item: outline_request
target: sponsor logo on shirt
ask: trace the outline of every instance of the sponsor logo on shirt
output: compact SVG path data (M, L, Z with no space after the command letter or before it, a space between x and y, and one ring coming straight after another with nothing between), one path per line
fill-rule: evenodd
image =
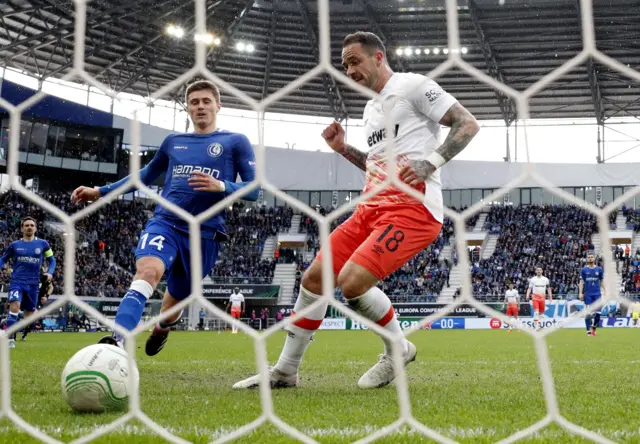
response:
M18 262L22 262L29 263L33 264L40 263L40 258L34 257L22 256L18 256L17 259Z
M188 148L188 146L178 145L173 147L175 148L173 149L178 150L187 150Z
M367 141L369 148L376 144L386 139L386 128L374 131L368 136ZM398 132L399 128L399 124L395 124L394 137L397 137Z
M442 90L444 89L437 87L439 88L433 88L425 93L425 95L429 101L429 103L432 103L440 97L444 91Z
M177 178L186 177L190 176L193 172L202 172L211 176L218 179L221 171L214 169L197 165L175 165L172 170L172 178Z

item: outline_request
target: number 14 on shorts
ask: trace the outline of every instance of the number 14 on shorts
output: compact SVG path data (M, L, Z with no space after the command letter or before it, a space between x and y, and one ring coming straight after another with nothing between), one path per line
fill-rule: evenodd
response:
M163 251L163 244L165 237L161 235L157 235L151 239L148 244L150 246L156 247L157 251ZM145 233L141 238L140 249L144 250L147 245L148 237L149 237L149 233Z

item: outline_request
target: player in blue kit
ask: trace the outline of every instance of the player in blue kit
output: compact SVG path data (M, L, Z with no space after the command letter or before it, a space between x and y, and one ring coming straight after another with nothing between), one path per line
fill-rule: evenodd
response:
M579 285L579 298L584 301L587 307L595 303L601 298L604 287L604 273L602 267L595 265L595 253L589 252L587 256L587 265L582 268L581 273L581 277ZM593 315L588 315L584 318L588 336L595 336L600 321L601 313L596 311Z
M194 124L195 133L170 135L166 138L150 163L139 171L142 183L151 184L159 175L167 172L161 196L193 215L200 214L227 196L253 181L255 176L255 158L253 149L247 137L241 134L217 129L217 114L220 108L220 94L216 85L208 81L197 81L188 86L185 94L189 114ZM191 269L189 249L189 227L187 223L160 205L156 205L154 215L147 223L140 236L136 251L136 274L118 309L115 320L117 324L130 331L137 326L142 316L145 304L166 271L168 287L164 293L161 314L189 296L191 287ZM227 238L223 213L218 213L201 224L202 273L205 277L215 265L220 243ZM161 351L167 341L170 328L178 323L182 312L157 324L146 344L146 352L150 357ZM126 178L116 183L98 188L80 187L72 193L72 202L79 203L95 200L123 184ZM99 341L123 347L123 338L115 333ZM257 201L259 189L244 196L245 200ZM235 182L238 174L243 182Z
M35 311L38 304L38 299L41 267L45 258L49 261L46 280L51 281L56 265L56 261L48 241L35 237L36 229L36 220L30 217L25 217L21 222L21 227L23 238L10 244L6 250L0 258L0 269L4 267L9 259L13 257L13 269L8 292L9 312L5 326L9 328L18 322L21 309L27 317ZM15 348L15 333L9 341L9 348Z

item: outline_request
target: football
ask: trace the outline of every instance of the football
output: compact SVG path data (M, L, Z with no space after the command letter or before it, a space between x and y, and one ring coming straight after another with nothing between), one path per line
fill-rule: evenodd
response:
M130 394L139 384L139 374L136 366L129 368L128 355L125 351L115 346L103 344L96 344L84 348L76 353L67 363L62 374L62 392L67 403L74 411L99 413L107 411L121 411L127 409ZM134 374L134 386L132 386L129 376L130 372Z

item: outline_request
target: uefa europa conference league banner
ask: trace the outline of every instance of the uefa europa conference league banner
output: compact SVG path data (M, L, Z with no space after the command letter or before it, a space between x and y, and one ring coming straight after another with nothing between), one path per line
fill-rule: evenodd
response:
M276 298L279 293L280 286L276 285L252 284L240 284L236 285L224 284L203 284L203 295L208 298L221 298L228 299L233 292L233 288L239 288L239 292L242 293L245 298Z

